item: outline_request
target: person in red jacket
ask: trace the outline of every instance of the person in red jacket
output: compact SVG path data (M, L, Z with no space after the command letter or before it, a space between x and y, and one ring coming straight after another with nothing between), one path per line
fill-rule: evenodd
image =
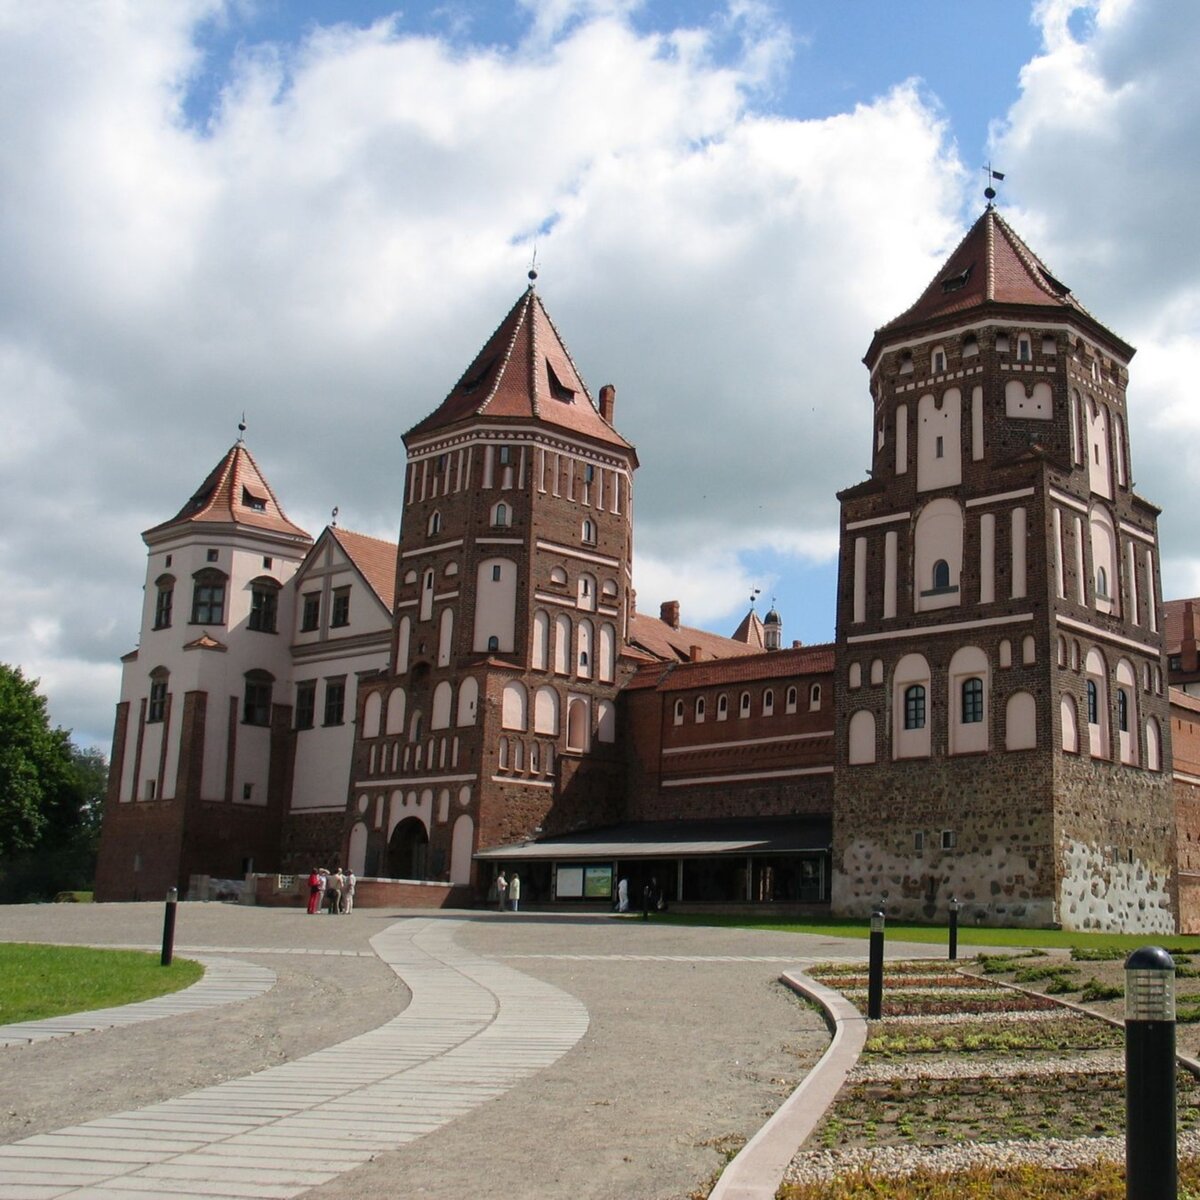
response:
M322 891L320 874L318 869L314 868L310 874L308 882L309 888L309 896L307 910L309 915L317 913Z

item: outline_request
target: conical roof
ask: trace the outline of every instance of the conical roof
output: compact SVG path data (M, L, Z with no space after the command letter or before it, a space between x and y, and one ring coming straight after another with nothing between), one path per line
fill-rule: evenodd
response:
M990 204L957 246L933 280L910 308L877 330L864 360L869 366L875 359L882 343L893 339L896 334L912 332L946 323L971 310L990 307L1043 319L1053 315L1071 315L1127 360L1135 350L1096 320L1033 252Z
M148 537L176 526L190 524L234 524L284 535L304 541L311 541L310 535L287 518L268 483L244 443L238 440L222 458L187 502L174 517L146 531L144 536Z
M522 420L534 419L629 452L633 448L600 413L534 288L530 285L515 304L439 407L405 434L405 442L480 417Z

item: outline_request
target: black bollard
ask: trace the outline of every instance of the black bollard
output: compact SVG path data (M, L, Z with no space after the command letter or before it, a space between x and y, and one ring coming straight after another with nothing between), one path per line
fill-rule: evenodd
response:
M949 961L957 961L958 939L958 924L960 904L956 897L951 897L949 905L948 954Z
M1146 945L1132 952L1126 961L1126 1200L1175 1200L1177 1193L1175 973L1173 958L1165 949Z
M162 966L170 966L172 962L177 903L177 889L173 887L168 891L165 905L161 957L160 961Z
M876 909L872 914L870 921L868 994L868 1019L879 1020L882 1014L883 969L884 951L884 933L885 919L883 909Z

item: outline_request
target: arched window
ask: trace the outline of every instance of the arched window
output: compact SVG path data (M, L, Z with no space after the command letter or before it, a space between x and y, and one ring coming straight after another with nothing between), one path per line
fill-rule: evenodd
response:
M848 762L853 765L876 762L876 726L874 714L867 710L859 710L851 716L848 729Z
M535 733L554 735L558 734L559 718L559 705L558 694L552 687L545 686L538 688L534 698L534 729Z
M198 571L193 577L194 581L191 623L203 625L221 625L225 623L226 577L222 572L212 569Z
M156 598L154 622L153 629L170 628L171 622L175 578L169 574L163 574L156 581Z
M746 718L750 717L751 699L749 691L741 693L739 704L739 718Z
M429 517L427 529L428 536L436 536L441 532L442 522L440 511L436 510Z
M1009 750L1034 749L1037 744L1037 708L1034 696L1029 691L1017 691L1008 697L1005 713L1005 748Z
M762 711L764 716L769 716L773 715L774 705L774 694L772 689L766 689L763 694Z
M572 750L585 751L589 748L590 736L588 706L586 700L579 698L573 698L568 702L567 717L567 747Z
M984 691L982 678L977 677L971 677L963 681L961 688L961 719L964 724L983 722L984 708Z
M1105 598L1109 598L1108 581L1108 576L1105 566L1098 566L1096 574L1096 592L1099 597Z
M510 681L503 687L501 711L503 728L512 730L525 731L527 727L528 712L527 705L527 693L524 685L517 681Z
M150 674L151 683L146 715L146 723L158 723L165 720L169 674L165 667L157 667Z
M939 559L933 565L931 586L935 589L944 589L950 587L950 569L948 563L943 559Z
M1098 688L1096 682L1090 679L1087 682L1087 701L1088 723L1091 725L1097 725L1099 721L1098 702Z
M1061 748L1065 751L1071 753L1079 753L1079 744L1075 701L1072 696L1065 694L1060 699Z
M478 682L475 677L469 676L462 681L459 690L456 718L456 725L460 727L475 724L478 696Z
M703 723L705 719L705 700L702 696L696 698L695 705L695 723Z
M264 576L251 581L251 606L247 626L249 630L272 633L276 632L278 609L278 599L281 588L277 580Z
M815 711L820 710L822 694L821 685L818 683L814 683L810 686L809 701L809 711ZM794 711L794 689L789 689L789 711Z
M498 652L499 648L499 639L495 634L488 637L487 646L487 652Z
M926 688L920 684L914 684L906 688L904 694L904 730L915 730L925 728L926 720Z
M596 544L597 539L596 534L596 524L590 519L585 519L582 524L581 540L585 544L592 545Z
M683 699L677 699L674 706L674 725L682 725L684 719L685 705Z
M718 697L717 706L717 720L722 721L727 719L728 711L728 700L726 694L722 694Z
M787 689L785 701L785 712L791 714L797 711L798 693L796 687L792 686ZM818 694L818 702L819 700L819 692Z
M504 502L500 502L493 506L491 517L491 524L496 527L507 527L510 523L510 511L508 506Z
M1117 718L1118 730L1122 733L1128 733L1129 729L1129 708L1127 692L1122 688L1117 688Z

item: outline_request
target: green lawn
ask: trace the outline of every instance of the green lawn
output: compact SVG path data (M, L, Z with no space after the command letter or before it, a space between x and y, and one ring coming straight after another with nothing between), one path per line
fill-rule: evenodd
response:
M204 971L198 962L176 958L170 967L160 966L159 955L137 951L113 950L20 943L0 943L0 1025L32 1020L135 1002L176 991L197 981Z
M1200 953L1200 936L1088 933L1041 929L978 927L959 924L958 947L987 946L1044 948L1069 948L1116 949L1130 951L1140 946L1151 944L1186 953ZM868 938L869 926L866 920L831 918L790 921L781 919L672 913L652 913L651 922L741 928L848 938ZM887 922L885 933L887 939L946 946L948 934L945 926L896 922Z

